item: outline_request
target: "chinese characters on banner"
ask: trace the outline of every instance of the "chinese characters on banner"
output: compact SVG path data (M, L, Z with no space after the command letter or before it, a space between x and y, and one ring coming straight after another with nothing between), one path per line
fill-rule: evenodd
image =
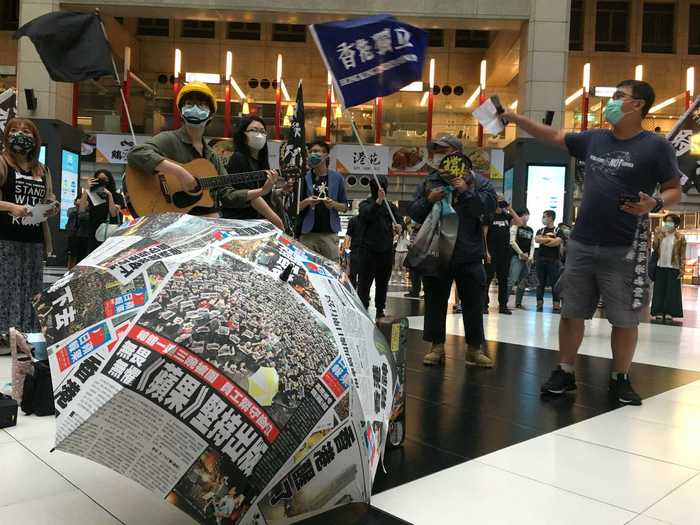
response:
M282 145L281 160L280 165L284 167L294 167L299 168L302 172L306 172L306 157L307 153L305 135L305 123L303 93L302 81L300 80L298 86L294 113L291 120L288 140Z
M360 145L338 144L332 148L330 155L331 163L331 168L342 174L369 174L373 173L387 175L389 171L390 159L390 150L388 146L365 146L364 150Z
M667 137L675 150L681 172L681 179L682 191L687 195L693 190L700 194L700 98L698 98L678 121Z
M380 96L386 96L399 90L407 84L421 79L427 41L427 33L420 29L400 22L390 15L379 15L358 19L310 25L310 30L328 70L332 73L334 84L343 107L352 107Z
M127 134L97 134L96 139L96 163L123 164L127 164L127 156L129 152L135 145L131 136ZM137 144L141 144L150 137L138 135L136 137Z

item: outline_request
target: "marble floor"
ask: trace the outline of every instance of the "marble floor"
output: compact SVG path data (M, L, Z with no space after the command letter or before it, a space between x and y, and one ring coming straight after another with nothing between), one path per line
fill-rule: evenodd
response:
M447 363L442 368L425 368L421 358L428 345L422 341L422 300L403 298L404 284L398 279L393 286L386 312L410 318L407 383L407 438L402 448L388 451L374 483L373 512L351 523L410 523L416 525L478 523L483 524L679 524L700 524L700 508L695 499L700 490L700 327L694 315L700 305L700 296L695 288L685 288L686 325L680 327L646 324L641 327L639 347L630 376L645 402L641 407L620 407L606 395L610 363L609 328L605 319L590 320L577 366L578 391L560 398L542 398L538 388L556 362L558 316L549 312L535 313L531 297L526 300L527 309L506 317L493 311L485 318L487 351L497 364L491 371L465 368L463 332L460 315L448 315ZM129 480L87 460L61 452L50 452L54 430L53 419L22 415L17 426L0 431L0 463L5 481L0 492L0 525L194 524L192 519ZM0 355L0 386L10 380L9 357ZM350 519L335 517L314 523L350 523Z

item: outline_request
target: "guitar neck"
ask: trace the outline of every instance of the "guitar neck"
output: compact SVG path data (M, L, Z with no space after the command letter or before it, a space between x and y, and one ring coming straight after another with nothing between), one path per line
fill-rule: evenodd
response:
M212 177L199 179L200 186L204 189L212 189L227 186L236 186L234 185L253 182L260 183L267 180L267 174L266 170L260 170L256 171L223 175ZM279 170L272 170L279 172Z

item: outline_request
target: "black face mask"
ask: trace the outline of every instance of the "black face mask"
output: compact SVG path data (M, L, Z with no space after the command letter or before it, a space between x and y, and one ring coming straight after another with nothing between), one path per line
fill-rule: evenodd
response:
M16 132L9 136L8 144L12 152L25 156L29 154L35 148L35 141L33 135L22 132Z

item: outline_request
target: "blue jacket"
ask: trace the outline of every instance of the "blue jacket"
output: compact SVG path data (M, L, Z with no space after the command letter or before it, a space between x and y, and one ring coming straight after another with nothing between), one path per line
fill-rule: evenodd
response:
M347 198L344 179L338 172L329 169L327 173L328 187L328 197L339 203L347 204ZM313 208L308 207L303 220L301 233L305 234L310 232L314 229L315 215ZM341 229L340 217L338 211L334 209L329 209L331 229L337 234ZM311 170L305 175L305 185L304 198L309 197L313 195L313 180Z
M452 263L473 263L482 261L485 254L481 219L483 215L494 213L497 202L496 193L490 181L482 176L475 174L473 184L463 193L458 195L453 202L453 206L459 217L459 223L456 243L452 259ZM427 217L433 206L427 199L427 195L434 188L449 186L436 171L432 171L416 188L414 199L408 210L408 214L416 223L422 223Z

